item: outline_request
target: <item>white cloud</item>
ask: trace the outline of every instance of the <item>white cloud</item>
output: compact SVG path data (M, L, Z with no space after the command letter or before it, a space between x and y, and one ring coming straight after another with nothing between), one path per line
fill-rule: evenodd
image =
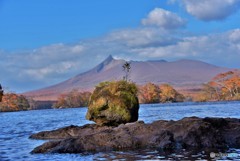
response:
M84 49L85 48L81 45L76 45L72 47L71 51L74 53L79 53L83 51Z
M89 62L91 58L86 58L89 56L85 52L86 48L80 43L76 44L64 44L60 43L42 47L40 48L23 52L15 52L11 53L2 51L0 53L1 58L0 62L0 67L2 70L0 73L0 82L5 85L10 83L12 88L19 89L24 84L25 88L30 90L34 87L31 86L35 85L37 88L46 86L62 81L88 69L89 69ZM94 58L91 62L95 62ZM100 60L96 60L97 63Z
M171 36L169 37L170 32L171 34L175 32L162 29L150 27L146 27L148 28L129 29L124 30L120 30L115 32L110 33L107 37L108 42L113 42L121 44L130 48L141 47L160 46L165 46L176 42L177 41L175 37Z
M240 9L240 0L183 0L184 7L185 7L187 12L192 15L196 17L201 20L208 21L217 20L221 20L226 18Z
M166 29L174 29L179 28L185 26L186 22L185 20L180 17L176 14L166 10L160 8L156 8L150 12L147 17L142 20L142 24L146 26L157 26Z
M232 30L234 31L230 32L229 37L229 39L231 42L240 44L240 29L235 29L237 30Z
M240 35L240 29L230 31L226 32L217 34L212 34L201 36L184 37L175 44L167 46L161 46L157 47L145 48L132 49L131 51L144 57L160 58L167 59L177 59L186 58L202 60L211 63L223 66L235 67L239 67L240 53L240 39L236 35Z
M21 77L29 77L36 80L42 80L46 79L46 77L50 78L54 76L55 78L57 74L58 75L65 74L68 72L72 72L71 71L75 66L77 66L76 62L64 61L66 62L61 62L53 64L49 64L48 66L42 66L38 68L30 68L22 69L21 73L20 74Z

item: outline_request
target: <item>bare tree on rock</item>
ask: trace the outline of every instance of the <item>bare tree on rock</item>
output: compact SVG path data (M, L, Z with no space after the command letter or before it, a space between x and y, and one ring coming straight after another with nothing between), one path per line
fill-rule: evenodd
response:
M123 69L124 73L125 71L125 76L123 78L123 80L128 81L129 81L129 75L131 67L131 66L130 62L125 62L123 66L122 65Z

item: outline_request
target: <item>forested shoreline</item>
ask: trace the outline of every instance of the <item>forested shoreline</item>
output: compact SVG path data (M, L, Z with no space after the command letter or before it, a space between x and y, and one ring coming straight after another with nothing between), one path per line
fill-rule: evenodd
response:
M210 81L202 85L202 88L197 93L194 97L183 93L180 93L169 84L155 84L150 82L140 86L140 85L137 86L138 90L138 99L141 104L160 103L169 103L190 101L195 102L220 101L229 101L240 100L240 73L237 69L236 71L230 71L225 73L221 73L217 75ZM35 101L33 98L13 93L4 93L2 97L2 102L0 102L0 112L6 112L28 110L44 109L53 108L63 108L84 107L88 106L88 102L90 97L92 93L87 91L81 91L74 89L67 93L60 94L56 101Z

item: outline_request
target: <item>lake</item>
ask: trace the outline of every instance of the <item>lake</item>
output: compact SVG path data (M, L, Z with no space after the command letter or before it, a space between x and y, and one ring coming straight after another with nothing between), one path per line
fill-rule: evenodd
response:
M198 160L211 159L209 152L201 151L189 151L183 150L171 153L163 152L152 149L147 149L131 151L118 151L94 153L68 154L30 154L31 150L45 142L41 140L32 140L27 138L34 133L46 130L51 130L62 127L72 125L78 125L80 126L89 123L93 123L85 119L85 115L87 111L87 108L73 108L71 109L57 109L39 110L4 113L0 113L0 161L54 161L70 161L93 160L178 160ZM150 123L154 121L162 119L165 120L178 120L183 118L192 116L203 117L225 117L240 118L240 101L236 101L232 102L199 103L185 103L163 104L156 104L140 105L139 120L142 120L146 123ZM225 156L220 158L224 160L240 160L240 149L229 149L228 151L221 153ZM217 156L218 152L214 155Z

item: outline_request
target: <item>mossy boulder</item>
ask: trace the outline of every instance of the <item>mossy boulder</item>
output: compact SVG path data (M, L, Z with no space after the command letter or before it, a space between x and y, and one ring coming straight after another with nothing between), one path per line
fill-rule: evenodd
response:
M138 102L137 93L137 88L135 84L130 82L124 81L116 81L112 82L103 82L98 85L95 89L93 93L90 98L87 115L86 116L87 119L96 122L96 124L101 125L117 126L118 125L124 123L134 122L138 120L139 100Z

